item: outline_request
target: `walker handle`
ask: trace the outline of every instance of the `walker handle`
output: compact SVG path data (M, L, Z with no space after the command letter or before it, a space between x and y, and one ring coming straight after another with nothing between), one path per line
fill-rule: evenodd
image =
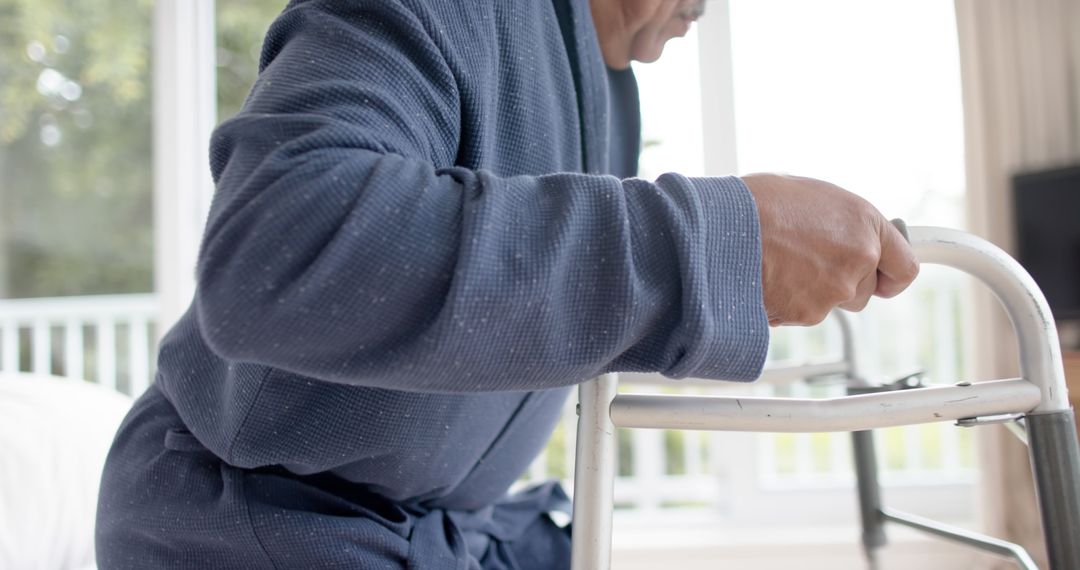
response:
M895 218L891 220L892 225L896 228L908 243L911 241L909 235L907 225L903 219L899 218Z
M915 227L907 228L912 248L922 264L939 264L955 268L972 276L990 288L1003 306L1012 324L1018 344L1021 376L1041 389L1043 401L1031 412L1040 413L1070 410L1057 330L1046 299L1032 278L1018 262L991 242L966 232L938 227Z

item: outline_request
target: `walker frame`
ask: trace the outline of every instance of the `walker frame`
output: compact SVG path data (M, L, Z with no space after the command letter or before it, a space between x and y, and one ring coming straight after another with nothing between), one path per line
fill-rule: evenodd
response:
M823 399L617 394L618 375L606 374L579 386L578 427L575 470L572 557L572 570L605 570L610 568L613 497L617 447L615 428L685 429L763 432L852 432L864 551L871 569L876 567L877 551L885 542L885 522L901 524L1014 559L1023 569L1037 569L1027 552L1016 544L882 507L871 429L951 420L966 426L1006 422L1027 442L1049 558L1049 570L1080 570L1080 461L1074 415L1069 403L1056 326L1044 296L1028 273L1013 259L990 242L963 232L942 228L912 226L908 237L922 263L942 264L964 271L988 285L1003 305L1011 321L1019 346L1020 378L898 390L865 382L859 369L850 322L841 314L840 322L844 332L844 358L840 363L765 371L762 380L843 373L849 381L847 396Z

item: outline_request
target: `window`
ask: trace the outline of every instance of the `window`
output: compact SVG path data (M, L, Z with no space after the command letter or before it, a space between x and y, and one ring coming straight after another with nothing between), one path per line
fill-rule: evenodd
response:
M644 65L635 62L633 66L639 85L642 114L642 149L639 172L640 177L651 180L666 172L676 172L689 176L703 176L705 155L703 146L702 111L698 48L698 28L693 26L686 37L670 41L666 46L662 58L655 63Z
M45 3L29 0L0 0L0 298L143 292L152 290L150 39L152 0L134 0L122 11L108 3L95 0Z
M153 299L144 294L153 289L151 78L151 32L152 0L134 0L118 11L111 2L63 0L45 3L28 0L0 0L0 371L29 370L97 381L135 392L150 380L150 319L154 312Z
M663 58L655 64L636 66L642 95L644 142L640 174L648 179L670 170L692 175L704 173L710 163L737 164L738 173L773 171L817 177L838 184L867 198L889 217L902 217L911 225L963 226L964 173L959 64L952 4L926 0L888 4L841 0L733 0L709 5L710 17L731 17L731 76L721 54L714 53L716 24L705 21L686 38L669 43ZM692 506L696 499L728 521L774 524L781 509L786 523L855 523L849 436L845 434L703 434L704 443L636 430L620 434L621 476L615 495L623 505L649 509ZM864 363L872 380L888 380L924 367L930 381L949 383L964 378L962 276L927 266L914 286L897 300L876 300L859 317ZM903 506L952 519L971 516L974 455L971 433L946 424L878 430L878 457L890 499ZM769 359L772 365L838 356L840 335L834 324L817 327L774 329ZM733 86L735 132L709 133L707 106L724 102L702 101L702 84ZM842 394L842 386L728 386L723 389L796 397L820 397ZM730 137L735 157L705 156L704 135ZM668 496L673 488L690 490L680 498ZM687 450L704 449L703 459Z
M963 227L964 158L959 62L953 5L929 0L900 3L867 3L854 0L823 0L810 3L793 0L731 0L737 153L740 171L781 171L820 178L840 185L867 198L887 216L904 218L909 224ZM965 378L962 326L964 279L957 272L926 266L910 290L893 301L875 300L861 316L869 372L875 379L886 379L924 368L931 381L950 383ZM885 470L920 469L949 462L958 475L974 466L969 433L933 427L915 427L882 432L888 443ZM797 329L780 331L774 336L774 357L784 357L800 352L813 335ZM925 450L937 450L943 457L931 457Z
M741 172L780 171L826 179L868 198L886 215L906 218L910 223L961 226L964 173L959 60L952 4L929 0L895 3L868 3L855 0L732 0L731 8L738 160Z

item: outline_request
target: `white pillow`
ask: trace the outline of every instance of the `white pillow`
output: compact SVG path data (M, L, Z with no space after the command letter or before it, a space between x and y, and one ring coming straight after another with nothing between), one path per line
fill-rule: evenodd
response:
M94 525L97 497L103 463L117 428L132 403L131 398L100 386L69 379L21 374L0 374L0 568L23 569L59 569L84 568L94 564Z

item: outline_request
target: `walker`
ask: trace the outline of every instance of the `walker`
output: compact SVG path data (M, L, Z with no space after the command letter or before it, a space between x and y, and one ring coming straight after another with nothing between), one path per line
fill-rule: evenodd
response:
M854 357L854 344L847 316L837 312L844 335L844 360L834 364L765 371L763 378L808 377L824 373L843 374L848 380L848 396L826 399L815 399L617 394L617 374L606 374L580 385L574 492L572 570L605 570L610 567L614 478L616 474L616 427L766 432L852 432L863 546L870 570L876 567L877 549L885 544L884 523L896 523L1014 559L1022 569L1038 570L1028 553L1017 544L882 507L871 429L951 420L964 427L1003 422L1028 445L1051 570L1080 570L1080 462L1075 421L1069 402L1056 327L1044 296L1029 275L1014 259L987 241L960 231L933 227L912 227L907 235L921 262L941 264L962 270L988 285L1004 306L1018 339L1021 377L925 388L906 379L886 385L871 385L862 378Z

